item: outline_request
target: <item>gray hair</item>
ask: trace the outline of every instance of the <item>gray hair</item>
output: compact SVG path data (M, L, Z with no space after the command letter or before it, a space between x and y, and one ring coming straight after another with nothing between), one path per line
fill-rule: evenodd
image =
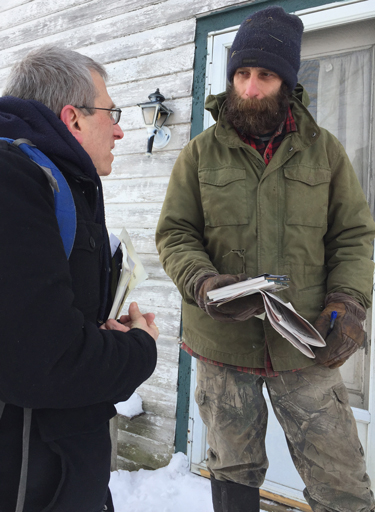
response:
M106 81L107 74L103 66L90 58L74 51L52 45L45 45L30 52L19 62L12 67L3 92L3 96L12 96L27 100L35 100L41 102L50 109L59 117L62 109L65 105L82 106L93 106L97 94L90 71L95 71ZM95 112L88 110L90 115Z

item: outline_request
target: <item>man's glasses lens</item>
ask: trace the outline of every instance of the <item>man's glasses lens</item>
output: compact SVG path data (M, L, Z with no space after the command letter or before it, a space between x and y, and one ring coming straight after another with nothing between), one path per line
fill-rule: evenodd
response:
M110 117L113 123L113 124L117 124L120 120L122 111L118 108L114 109L109 109L96 107L78 106L74 108L93 110L102 110L109 111L110 113Z
M112 109L111 112L110 116L113 122L113 124L118 124L120 120L121 116L121 109Z

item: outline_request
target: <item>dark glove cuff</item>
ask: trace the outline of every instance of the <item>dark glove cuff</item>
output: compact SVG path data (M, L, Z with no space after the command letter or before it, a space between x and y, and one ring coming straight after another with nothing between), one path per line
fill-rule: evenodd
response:
M364 307L352 297L344 293L340 292L335 292L327 295L325 301L325 308L330 304L335 303L343 303L347 312L357 318L362 323L366 318L366 311Z
M206 280L207 279L214 276L218 275L218 273L212 272L206 272L208 273L201 274L195 279L194 284L194 297L197 304L202 310L206 311L206 307L205 303L204 298L200 292L201 287Z

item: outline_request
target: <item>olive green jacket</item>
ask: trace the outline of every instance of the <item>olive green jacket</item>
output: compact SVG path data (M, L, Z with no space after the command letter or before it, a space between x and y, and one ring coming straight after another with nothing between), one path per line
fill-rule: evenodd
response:
M279 295L282 299L291 302L298 312L311 322L315 321L323 306L325 295L332 292L343 292L352 296L366 307L370 307L373 270L372 255L375 226L359 182L343 148L334 136L317 125L303 104L309 103L307 94L299 84L290 103L298 132L288 133L267 167L259 153L240 139L223 114L225 107L225 94L207 97L206 107L218 122L193 139L181 152L174 167L156 233L156 243L164 269L176 284L183 298L183 323L184 341L195 352L210 359L233 365L263 368L266 338L274 371L306 367L314 363L273 330L268 321L254 318L244 322L222 323L215 321L195 305L193 286L186 285L206 271L224 274L246 273L249 277L264 273L287 274L291 279L290 287Z

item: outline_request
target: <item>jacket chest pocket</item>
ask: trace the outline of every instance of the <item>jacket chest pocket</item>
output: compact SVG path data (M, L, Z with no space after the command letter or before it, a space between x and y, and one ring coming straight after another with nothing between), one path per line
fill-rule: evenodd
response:
M302 166L284 167L285 184L286 190L286 203L285 222L289 225L301 225L320 228L326 226L329 197L329 187L331 176L330 170L320 169Z
M227 167L216 169L203 169L199 170L199 177L202 205L204 216L206 226L215 227L219 226L247 224L249 220L245 183L246 173L245 169Z

